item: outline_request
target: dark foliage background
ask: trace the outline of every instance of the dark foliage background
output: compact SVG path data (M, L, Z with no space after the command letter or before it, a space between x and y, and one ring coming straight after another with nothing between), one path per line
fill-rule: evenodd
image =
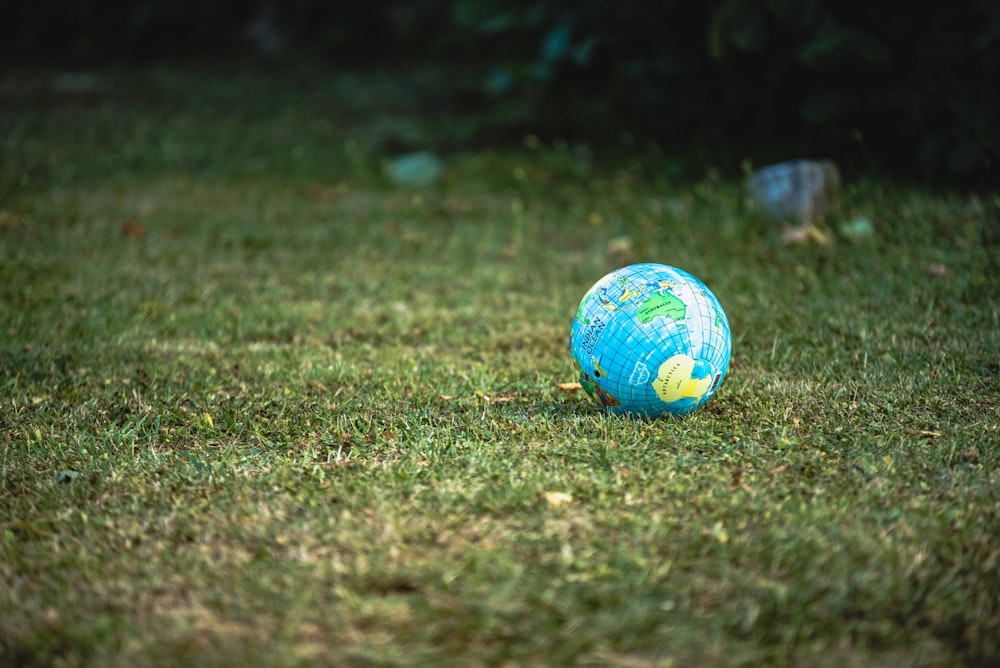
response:
M667 143L696 143L719 150L752 147L761 159L823 154L847 164L927 176L995 180L1000 156L1000 3L995 0L932 3L820 0L718 0L711 2L632 0L398 0L394 2L338 3L304 0L257 4L226 0L209 2L146 0L123 2L37 0L9 3L0 27L0 55L9 63L78 67L117 61L193 60L233 56L261 61L317 58L333 63L410 62L416 59L449 59L481 70L474 96L482 104L519 100L539 132L616 141L623 135Z

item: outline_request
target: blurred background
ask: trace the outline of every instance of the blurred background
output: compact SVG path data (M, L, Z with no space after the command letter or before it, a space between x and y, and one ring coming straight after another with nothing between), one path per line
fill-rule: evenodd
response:
M718 0L706 3L675 0L372 0L350 3L297 0L267 2L176 0L24 0L6 3L0 28L0 60L9 70L42 69L83 74L96 68L141 65L228 63L280 72L307 63L336 71L436 63L449 85L432 87L440 105L453 110L504 109L479 139L490 142L522 141L526 134L621 146L623 141L654 142L670 150L753 157L758 163L797 157L829 157L850 171L875 171L910 177L991 184L996 178L1000 156L1000 1L986 0L938 3L838 0ZM63 85L85 85L86 79L66 78Z

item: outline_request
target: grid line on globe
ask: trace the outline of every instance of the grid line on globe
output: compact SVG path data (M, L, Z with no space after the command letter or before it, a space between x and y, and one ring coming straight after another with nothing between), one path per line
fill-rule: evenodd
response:
M684 415L704 404L716 393L728 370L732 346L730 324L720 302L704 283L686 271L663 264L643 263L621 268L603 277L588 290L579 304L570 333L570 351L579 371L581 385L598 404L613 412L656 417L663 415Z

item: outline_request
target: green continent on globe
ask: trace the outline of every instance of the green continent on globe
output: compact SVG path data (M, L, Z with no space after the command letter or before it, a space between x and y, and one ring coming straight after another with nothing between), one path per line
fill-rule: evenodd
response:
M643 324L649 324L655 317L662 316L678 321L683 320L686 314L686 305L676 296L667 292L658 292L649 297L638 309L637 313L639 321Z

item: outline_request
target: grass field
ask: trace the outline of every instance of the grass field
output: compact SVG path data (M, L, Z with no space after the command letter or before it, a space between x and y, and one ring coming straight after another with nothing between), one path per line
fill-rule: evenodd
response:
M874 221L875 236L854 244L837 234L831 247L783 247L779 228L746 204L736 168L697 179L665 151L624 145L607 161L581 144L533 139L505 151L476 148L476 131L496 109L470 114L426 93L431 84L382 74L296 72L293 76L157 69L109 72L52 87L53 73L9 73L0 94L0 666L610 665L615 666L995 666L1000 656L1000 196L927 190L870 178L850 182L832 226L861 215ZM682 420L635 420L604 415L582 394L557 387L577 379L566 350L570 323L581 295L601 275L629 261L661 261L691 270L718 294L733 324L734 354L728 377L708 406ZM395 188L381 174L392 146L436 146L448 161L443 180L424 190Z

